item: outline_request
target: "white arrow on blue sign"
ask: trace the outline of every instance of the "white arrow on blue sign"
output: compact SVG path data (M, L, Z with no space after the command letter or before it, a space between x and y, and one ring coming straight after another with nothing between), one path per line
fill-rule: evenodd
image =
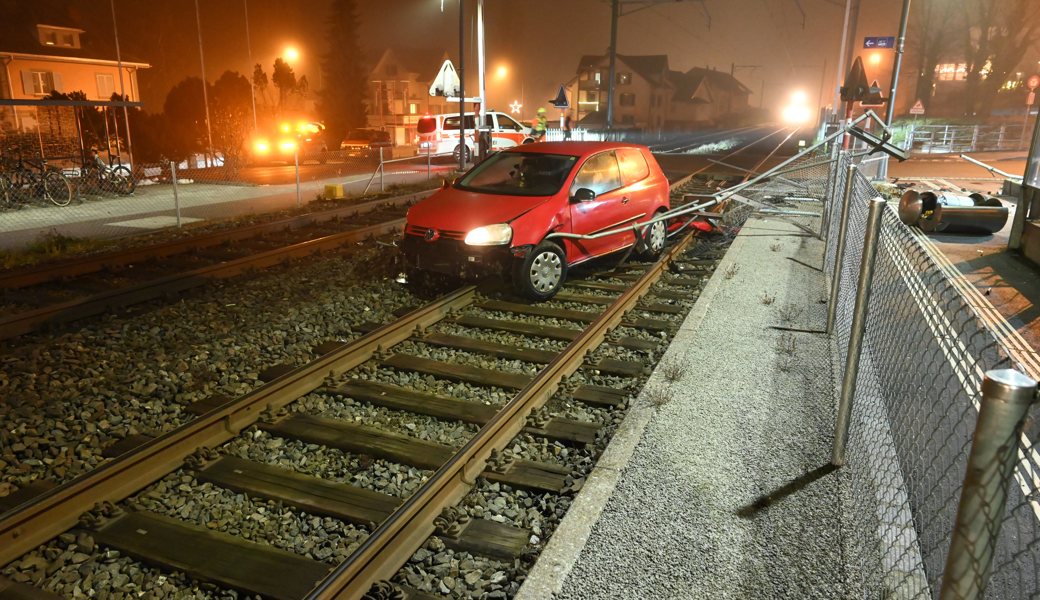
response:
M882 37L864 37L864 48L868 49L883 48L894 48L895 42L895 36L886 36Z

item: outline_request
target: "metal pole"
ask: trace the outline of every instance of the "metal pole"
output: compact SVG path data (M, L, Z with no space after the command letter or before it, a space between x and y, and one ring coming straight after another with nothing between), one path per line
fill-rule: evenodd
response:
M459 77L460 83L459 92L460 96L459 100L460 104L459 141L459 171L464 173L466 164L465 125L465 81L464 66L465 62L464 55L464 32L465 28L464 9L464 0L459 0ZM380 170L382 170L382 163L380 163Z
M615 94L616 61L617 49L617 39L618 23L620 16L620 0L611 0L611 35L609 51L608 97L607 102L606 128L608 132L613 129Z
M379 158L380 162L379 166L380 186L380 191L383 192L385 191L384 184L384 175L385 169L384 165L383 148L379 146Z
M861 352L866 325L873 274L885 201L882 197L871 200L866 228L863 252L858 281L848 350L838 407L832 456L832 464L839 467L844 465L851 420L852 407L856 386Z
M892 78L888 103L886 109L885 126L891 126L894 116L897 87L905 45L906 34L909 16L910 6L911 0L903 0L900 26L896 44Z
M247 48L247 54L249 62L249 69L246 73L250 79L251 104L254 128L254 134L257 130L257 119L255 97L255 87L252 78L253 61L251 53L250 34L248 14L248 0L243 0L244 6L245 28Z
M485 68L485 43L483 9L484 4L484 0L477 0L477 36L478 70L479 108L477 119L476 127L478 139L478 146L480 153L479 157L481 161L486 157L487 151L486 145L479 142L483 135L483 131L486 126L485 119L487 102L486 95Z
M840 155L835 144L829 152L833 158L829 167L829 171L824 193L822 205L820 230L817 236L817 238L824 242L824 259L826 255L827 240L829 233L831 214L837 194L836 188L839 181L839 169L841 164Z
M854 188L855 177L858 169L856 165L850 163L846 172L846 183L843 192L838 234L836 244L831 277L831 287L828 308L826 327L827 334L832 334L835 320L840 288L843 259L845 248L849 214ZM843 158L847 154L843 152L838 155Z
M298 142L294 150L294 156L295 178L296 189L297 207L298 208L302 207L301 186L300 182L299 157L299 153Z
M115 45L117 61L117 67L119 74L120 93L121 99L125 101L129 100L125 93L123 68L122 64L115 5L115 0L111 0L110 4L111 8L115 41ZM124 105L122 108L126 125L127 145L128 162L133 166L133 157L131 137L129 125L128 108ZM117 148L118 146L118 136L117 138Z
M1013 369L988 370L983 381L981 402L947 561L943 576L940 598L946 600L982 597L988 580L1007 498L1007 491L1017 458L1018 442L1026 415L1036 396L1037 382Z
M836 84L834 90L834 109L836 115L841 108L840 88L842 85L846 66L845 57L849 33L849 29L852 0L846 0L844 17L843 22L843 30L837 63L837 67Z
M212 140L211 129L206 76L204 61L201 31L201 24L198 5L198 0L194 0L195 8L199 50L202 79L202 85L206 122L207 140L206 163L208 167L210 163L210 153L213 147Z
M176 217L176 224L179 229L181 226L181 213L179 201L178 184L178 179L176 169L176 161L172 159L169 163L171 174L172 183Z
M431 157L431 145L427 144L427 166L428 182L432 178Z

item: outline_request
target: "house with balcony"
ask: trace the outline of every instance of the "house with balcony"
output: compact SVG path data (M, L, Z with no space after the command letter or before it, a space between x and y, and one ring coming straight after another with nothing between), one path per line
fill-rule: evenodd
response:
M414 48L392 47L385 50L372 68L369 78L370 91L367 101L367 122L369 127L389 132L394 145L412 144L417 134L416 127L419 118L426 114L434 114L458 111L458 103L448 103L444 97L430 97L429 89L441 66L450 57L446 51L428 48Z
M146 63L127 60L118 61L107 43L93 39L85 30L66 24L41 23L22 27L9 27L4 37L0 39L0 99L8 100L0 110L0 130L7 133L40 131L44 135L55 126L54 115L47 115L44 107L34 105L33 101L44 99L53 93L83 92L87 100L108 101L121 91L133 102L139 101L138 71L151 67Z
M724 121L748 110L749 89L731 75L711 69L695 68L685 72L670 70L666 55L617 55L615 69L614 128L653 132L690 129ZM609 72L609 56L583 56L579 62L576 77L565 85L578 125L592 129L602 129L606 124Z

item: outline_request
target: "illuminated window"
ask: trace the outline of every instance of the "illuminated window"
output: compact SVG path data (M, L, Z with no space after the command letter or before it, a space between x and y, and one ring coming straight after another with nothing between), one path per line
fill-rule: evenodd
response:
M418 110L419 110L418 104L414 103L410 103L409 106L409 113L413 115L418 114Z
M616 83L619 85L627 85L631 84L631 73L618 73L616 79Z
M54 80L52 72L40 71L31 71L32 93L35 95L42 96L50 94L54 89Z
M109 100L112 96L115 90L114 85L114 77L112 74L96 73L96 79L98 91L98 98L102 100Z
M967 67L966 63L943 63L937 65L935 69L936 79L939 81L961 81L966 80L967 74Z

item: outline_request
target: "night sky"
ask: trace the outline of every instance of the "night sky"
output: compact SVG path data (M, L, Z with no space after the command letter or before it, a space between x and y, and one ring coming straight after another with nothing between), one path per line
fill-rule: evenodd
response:
M757 107L764 81L766 107L779 105L794 88L803 88L811 99L819 95L823 76L825 104L832 102L844 1L836 0L710 0L663 3L622 17L619 29L620 54L668 54L671 69L682 70L704 65L728 72L732 63L759 67L737 69L736 74L753 92L750 103ZM606 0L485 0L489 106L503 108L523 92L528 109L547 102L559 85L573 77L581 54L604 54L609 44L610 6ZM200 73L193 0L116 0L123 51L154 66L140 77L147 110L159 110L168 88L184 77ZM444 48L454 57L458 52L458 0L435 0L358 0L362 46L371 62L389 45ZM249 20L253 62L262 62L269 73L272 61L290 44L300 49L297 71L307 75L313 90L320 86L317 58L326 48L325 20L329 9L329 0L248 0ZM207 75L211 81L227 68L249 72L242 0L199 0ZM863 36L897 34L900 0L872 0L864 3L855 42L860 49ZM475 0L467 0L467 87L475 76ZM891 53L884 56L882 82L886 84L891 64ZM502 80L495 76L498 65L506 65L510 73ZM799 3L806 12L804 27ZM710 28L702 5L710 14Z

